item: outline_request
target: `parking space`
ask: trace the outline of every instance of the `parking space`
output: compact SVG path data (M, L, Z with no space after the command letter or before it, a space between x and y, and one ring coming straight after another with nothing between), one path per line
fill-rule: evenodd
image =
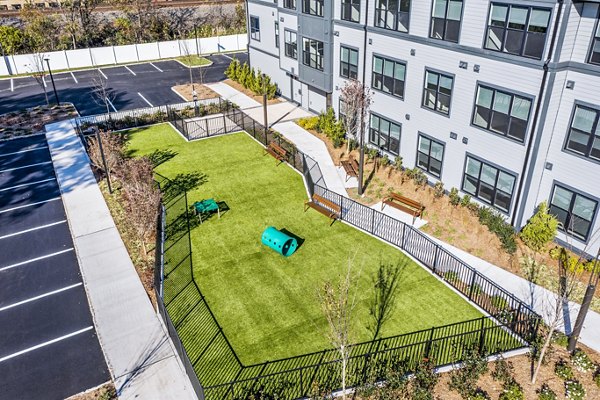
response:
M167 60L169 61L164 61L154 62L152 63L163 71L186 71L189 69L188 68L179 62L172 60Z
M108 79L121 76L126 75L132 76L132 73L126 68L122 66L118 66L116 67L106 67L100 68L100 70Z
M146 64L136 64L128 65L127 67L132 71L137 74L149 73L154 74L158 73L159 71L149 63L144 63Z
M46 398L61 399L106 382L110 377L95 331L66 216L44 135L0 142L0 338L0 398L21 399Z
M35 86L39 86L35 78L31 77L22 77L24 78L15 79L13 85L14 83L14 89L16 90L20 88L30 87Z
M0 80L0 92L6 91L10 91L11 89L11 80L9 79L4 79Z

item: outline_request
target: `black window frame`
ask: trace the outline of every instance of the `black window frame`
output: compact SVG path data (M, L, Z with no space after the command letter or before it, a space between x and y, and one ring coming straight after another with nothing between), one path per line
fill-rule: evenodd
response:
M294 10L298 9L297 8L297 5L296 0L283 0L283 8Z
M324 43L318 40L306 37L301 38L303 42L302 51L302 59L303 65L307 66L316 70L323 71L324 69ZM318 53L319 49L317 46L317 53L314 54L315 58L315 62L313 66L311 63L312 60L310 56L314 53L306 52L306 41L309 45L308 48L312 49L311 43L314 42L320 45L321 50L321 54Z
M592 35L591 39L591 43L588 57L587 61L589 64L598 65L600 66L600 8L599 8L595 23L594 33ZM597 51L594 50L597 48Z
M412 0L375 0L375 11L374 26L380 28L405 33L409 33L410 27L410 16L412 4ZM388 26L388 20L389 14L384 11L388 9L380 7L384 2L387 8L389 7L390 2L397 1L397 6L394 11L391 11L392 16L393 26ZM406 26L406 30L399 29L401 26L400 20L403 19ZM409 7L405 7L407 2Z
M426 135L419 133L417 143L417 153L415 165L419 168L431 175L439 179L441 178L443 168L443 164L445 152L445 143ZM442 152L441 159L438 159L432 155L432 148L433 142L442 147ZM427 153L422 152L420 144L422 139L429 141L429 149ZM432 159L439 162L439 172L436 172L432 166ZM426 165L421 165L421 154L426 160Z
M527 134L534 104L533 97L518 93L513 92L482 83L478 83L476 88L471 125L489 132L523 144L527 138ZM527 117L525 120L512 115L514 112L515 98L529 102L529 107ZM499 93L505 96L510 96L508 115L501 111L494 110L496 98ZM489 90L493 92L490 101L489 109L483 106L478 104L480 92L481 89ZM477 119L479 110L487 110L487 117L485 126L478 123ZM500 125L502 125L502 118L507 119L506 126L506 132L493 128L494 121L500 120ZM512 132L514 124L517 124L515 129L519 128L519 122L523 128L522 137L516 135Z
M508 215L512 207L513 198L518 176L515 174L496 165L492 164L470 154L467 154L463 171L463 176L461 184L461 190L484 203L489 205L502 212ZM513 178L511 193L498 189L498 182L500 178L500 173L502 173ZM481 177L484 165L485 166L496 171L493 187L490 183L483 181ZM468 173L469 159L473 160L480 163L478 175L477 177ZM508 198L506 209L499 206L498 204L498 196L499 192ZM482 187L486 188L489 191L492 201L482 195ZM475 186L475 191L468 190L464 185L468 182L474 186ZM469 177L477 181L475 182L467 180Z
M279 21L274 21L275 37L275 44L276 48L278 48L280 47L279 42L280 37L279 32Z
M341 0L340 19L346 21L353 22L357 23L360 22L360 14L361 0ZM353 17L353 10L358 10L357 13L358 14L356 18Z
M544 54L550 25L552 18L552 8L497 2L490 2L483 45L483 49L496 52L534 59L541 60ZM547 24L543 33L543 41L539 55L532 55L527 53L527 48L530 38L534 38L541 32L532 31L531 28L540 28L535 26L530 25L533 11L539 11L548 12L548 19ZM511 13L513 9L526 9L527 13L524 25L513 22L510 22ZM499 25L499 20L492 21L494 6L503 7L508 7L502 25ZM490 39L490 32L499 32L502 31L499 49L487 46ZM508 51L506 45L508 43L513 44L519 42L512 39L507 41L509 34L518 35L523 33L517 51ZM515 25L522 25L522 28L515 27Z
M464 6L464 0L433 0L432 5L431 17L429 33L429 37L433 39L456 43L459 42L462 23L462 18ZM450 2L458 2L461 4L460 15L458 21L449 18ZM443 18L435 17L436 3L441 1L445 2L445 10ZM456 30L456 38L449 36L449 27L455 26L456 21L458 26ZM435 29L441 24L442 28L442 33L441 37L439 37L433 33L438 31ZM454 32L451 29L450 32Z
M250 15L250 38L253 40L259 41L260 43L260 18L256 16ZM253 21L256 21L256 27L254 26L253 25Z
M402 129L402 124L386 118L374 113L370 113L368 136L369 142L371 145L389 154L399 156L401 147ZM398 138L392 138L391 133L392 129L392 125L398 126ZM388 129L387 136L381 131L382 127L381 122L383 119L388 125ZM394 139L397 143L397 152L391 149L391 145ZM378 119L378 124L377 128L373 128L373 119L374 117ZM373 140L376 135L377 141ZM382 137L386 141L382 142Z
M404 99L405 91L407 64L406 62L385 57L374 54L373 56L372 63L371 88L377 91L393 96L397 98ZM402 65L404 69L404 75L402 79L398 79L396 76L397 69L397 65ZM391 63L393 74L391 77L385 74L385 67L386 63ZM375 71L376 59L382 60L381 61L382 69L381 67L381 73ZM384 90L388 86L392 87L391 91ZM382 84L378 86L377 81ZM388 84L383 84L388 80Z
M302 0L302 13L305 14L314 16L323 17L324 15L324 0ZM312 5L316 6L313 10Z
M554 182L550 196L548 201L549 213L555 215L559 222L559 230L567 234L571 235L575 238L584 242L589 240L590 233L594 225L598 210L598 200L582 192L562 184ZM594 206L591 219L590 220L586 220L574 214L573 211L575 203L578 197L594 203ZM557 188L571 193L571 198L569 202L569 209L566 210L558 205L554 204L554 201ZM576 227L577 221L574 217L588 222L588 226L586 230L585 234L581 234L574 229Z
M341 44L340 49L340 67L339 76L348 79L357 79L358 77L359 50L355 48L349 47ZM351 63L351 54L352 52L356 53L356 65ZM343 61L343 54L344 50L348 50L348 61ZM349 73L344 74L345 69Z
M426 109L448 117L450 116L451 110L452 97L455 75L427 68L425 70L425 77L423 85L423 92L421 106ZM451 79L452 82L449 94L447 93L440 92L440 83L442 78ZM428 74L434 74L438 76L435 90L429 87ZM448 101L447 105L448 109L447 112L443 111L439 105L441 104L440 99L448 96ZM433 108L427 104L428 94L432 94L435 93L435 99Z
M284 28L284 52L285 56L293 59L297 60L298 56L298 45L297 32L295 31L289 30ZM290 34L290 40L292 34L294 35L295 39L296 40L292 43L287 41L287 34Z
M600 109L590 106L578 103L575 103L572 114L571 119L565 141L564 150L568 152L585 158L595 162L600 162ZM586 111L596 113L589 132L587 132L574 126L576 119L578 108ZM579 142L571 140L573 133L588 136L587 143L584 148L576 148L572 147L571 142L576 144Z

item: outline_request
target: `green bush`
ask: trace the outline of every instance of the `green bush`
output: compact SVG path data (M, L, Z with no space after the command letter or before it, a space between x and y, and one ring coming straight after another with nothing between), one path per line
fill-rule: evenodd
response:
M428 179L426 175L420 168L416 167L412 169L412 171L410 176L416 186L420 186L423 187L427 185L428 181Z
M471 201L471 197L469 194L465 194L461 200L460 205L463 207L467 207L470 205Z
M600 367L599 367L594 374L593 379L593 380L598 387L600 388Z
M449 195L449 199L450 203L454 206L458 206L460 204L461 200L458 189L454 187L450 190Z
M430 359L424 359L418 363L415 369L412 382L412 400L433 400L433 391L439 380L439 376L435 371L435 365Z
M501 295L493 295L491 299L491 304L498 310L506 310L508 307L508 301Z
M523 400L524 398L523 388L515 380L511 380L513 381L508 382L503 385L503 392L499 395L499 400Z
M369 148L366 152L368 161L369 160L373 160L379 156L379 150L375 148Z
M586 396L586 392L584 387L580 382L573 380L565 382L565 395L566 399L571 400L583 400Z
M513 374L514 368L511 362L507 361L501 356L494 362L494 369L491 374L492 378L497 381L504 383L509 382L514 380Z
M563 333L559 331L554 331L552 337L552 342L557 345L563 348L566 348L568 344L568 336L567 336Z
M382 167L386 167L386 166L390 165L391 162L390 159L386 156L385 155L381 157L380 164Z
M239 60L235 58L234 58L229 65L225 72L225 75L230 79L237 82L238 80L239 75L241 66Z
M259 70L256 71L245 62L242 66L237 59L233 59L224 74L229 78L241 84L245 88L251 91L256 95L262 95L266 92L268 100L275 97L277 90L277 85L272 82L270 77L264 74Z
M588 372L594 370L596 366L587 354L582 350L578 348L571 357L571 360L576 369L582 372Z
M539 252L545 248L554 238L557 232L558 225L558 221L556 217L550 213L546 202L545 201L539 204L537 212L531 217L526 225L521 231L520 236L526 246L535 251Z
M397 156L394 161L395 168L399 171L402 171L403 169L403 157L399 156Z
M318 126L319 121L319 117L314 116L316 117L308 117L302 118L297 121L298 125L307 130L316 130Z
M571 380L575 377L574 376L572 368L568 363L563 360L559 360L555 365L554 371L557 376L562 379L566 381Z
M517 248L515 239L516 235L512 226L504 220L503 216L498 212L488 207L481 207L478 211L478 216L480 223L487 226L490 231L495 234L500 240L504 249L510 254L514 254Z
M537 390L538 398L538 400L557 400L557 396L555 392L545 383L544 383L541 388Z
M433 187L433 193L435 198L442 198L445 192L444 190L444 186L443 182L439 181L435 183Z
M449 388L456 391L464 398L469 398L477 392L477 382L482 375L487 372L488 368L487 360L484 354L476 347L470 347L463 350L463 359L461 368L454 369L450 374L450 380L448 384Z

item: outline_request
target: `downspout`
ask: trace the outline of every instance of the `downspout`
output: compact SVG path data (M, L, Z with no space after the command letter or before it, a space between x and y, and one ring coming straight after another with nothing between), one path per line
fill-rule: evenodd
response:
M366 77L366 65L367 43L367 30L369 6L369 0L365 1L366 5L365 16L365 23L363 26L364 35L363 52L363 64L362 79L363 85L364 85Z
M245 0L244 2L246 17L246 31L247 41L248 61L247 60L248 64L252 69L251 63L250 52L250 23L248 9L248 0Z
M358 186L358 194L362 196L363 194L364 159L365 134L366 128L365 118L366 116L364 104L363 104L360 121L361 125L360 130L359 148L360 147ZM364 96L365 89L366 69L367 39L368 11L369 1L367 0L365 7L365 23L363 26L364 35L363 48L363 61L362 84L362 91Z
M525 159L523 164L523 168L521 172L521 178L519 181L511 223L515 229L516 218L519 213L518 210L522 196L522 192L525 180L526 180L526 172L528 167L531 162L530 158L533 146L535 133L537 129L543 98L548 77L549 64L553 56L556 40L564 3L564 0L558 0L558 8L556 17L554 23L550 45L547 58L544 63L542 79L536 103L536 108L534 114L528 142L525 155Z

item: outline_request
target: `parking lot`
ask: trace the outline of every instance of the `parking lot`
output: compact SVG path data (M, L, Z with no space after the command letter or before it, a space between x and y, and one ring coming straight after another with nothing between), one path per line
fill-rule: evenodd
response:
M111 111L162 105L183 102L182 98L171 90L171 86L190 83L190 69L174 59L147 63L115 66L107 66L94 69L54 74L54 79L60 102L72 102L83 116L106 112L106 106L94 92L98 82L104 80L110 103ZM17 78L0 80L0 111L9 112L46 103L43 87L32 77ZM225 79L224 71L234 56L243 62L248 59L247 53L237 53L235 54L218 54L206 57L214 64L198 68L192 68L192 79L196 82L217 82ZM46 75L46 91L51 102L55 101L53 90L50 78Z
M108 381L110 377L94 327L70 232L45 137L41 135L0 143L0 399L62 399Z

